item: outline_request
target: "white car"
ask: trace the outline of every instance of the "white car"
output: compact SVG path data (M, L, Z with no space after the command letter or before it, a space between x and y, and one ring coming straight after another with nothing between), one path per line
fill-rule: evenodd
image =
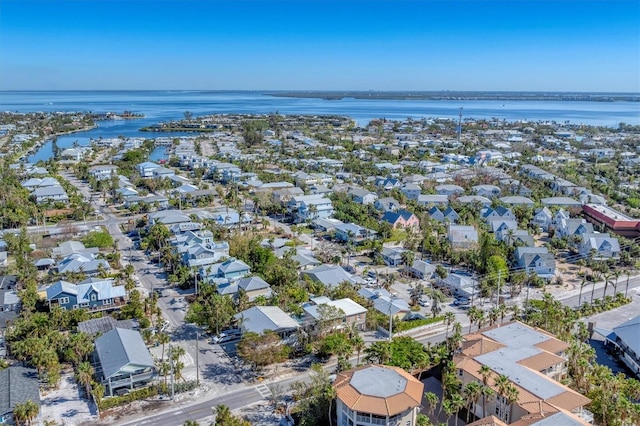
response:
M429 307L430 305L429 301L425 299L419 299L418 304L422 307Z

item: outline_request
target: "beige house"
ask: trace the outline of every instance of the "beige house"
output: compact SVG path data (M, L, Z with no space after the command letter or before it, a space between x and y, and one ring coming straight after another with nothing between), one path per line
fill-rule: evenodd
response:
M337 426L344 426L360 425L364 426L377 425L390 425L415 426L423 395L424 385L401 368L379 365L367 365L338 373L334 385L336 392L336 400Z
M473 381L492 388L495 396L484 401L478 400L471 408L475 415L483 420L474 423L474 425L506 424L519 426L532 425L556 415L555 422L542 424L558 424L587 425L592 418L592 414L582 408L591 400L558 382L567 374L565 352L570 345L541 330L533 328L519 322L515 321L465 336L460 355L453 357L457 370L457 375L463 386ZM488 367L486 374L480 372Z

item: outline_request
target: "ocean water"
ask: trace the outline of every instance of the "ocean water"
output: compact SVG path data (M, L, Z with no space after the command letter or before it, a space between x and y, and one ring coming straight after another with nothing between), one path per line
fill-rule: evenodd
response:
M373 100L348 98L337 100L274 97L262 92L244 91L237 92L205 91L13 91L0 93L0 111L28 112L41 111L74 111L113 112L120 113L126 110L145 114L145 119L106 121L99 122L99 127L90 131L59 137L58 144L61 148L72 146L75 141L80 145L87 145L90 138L126 136L131 137L145 137L164 136L169 134L139 132L139 128L163 121L182 118L185 110L197 115L220 113L262 113L340 115L352 117L359 125L366 125L371 119L380 118L395 120L409 118L458 118L459 107L463 107L463 118L496 118L511 121L519 120L569 122L616 127L620 122L640 125L640 103L632 102L532 101L509 101L489 100L485 101L449 100ZM52 153L50 144L46 144L30 157L30 161L46 160Z

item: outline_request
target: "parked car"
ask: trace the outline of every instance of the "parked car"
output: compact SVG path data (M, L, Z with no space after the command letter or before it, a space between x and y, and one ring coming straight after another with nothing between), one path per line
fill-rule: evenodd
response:
M211 339L214 344L221 344L225 343L238 341L241 340L241 334L232 334L220 333L219 335L215 336Z
M418 304L422 307L429 307L430 305L429 301L425 299L419 299Z

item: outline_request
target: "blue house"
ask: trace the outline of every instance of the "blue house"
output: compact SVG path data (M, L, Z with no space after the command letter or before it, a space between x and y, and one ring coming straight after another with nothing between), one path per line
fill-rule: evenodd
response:
M100 280L89 279L82 282L77 285L66 281L58 281L50 286L46 291L47 303L52 310L56 305L65 310L80 309L84 309L92 311L97 311L115 309L126 303L126 291L124 286L114 286L112 279Z

